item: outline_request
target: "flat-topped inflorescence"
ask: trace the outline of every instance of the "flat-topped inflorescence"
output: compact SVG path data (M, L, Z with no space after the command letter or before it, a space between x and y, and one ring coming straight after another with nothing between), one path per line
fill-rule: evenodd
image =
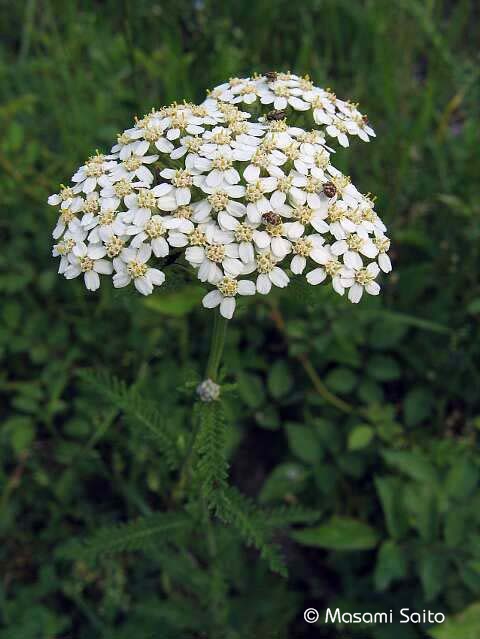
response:
M232 318L238 295L268 294L273 286L287 287L291 277L304 275L311 285L330 280L335 291L358 303L364 291L373 295L379 294L378 273L391 271L385 226L374 210L374 199L361 193L332 163L333 149L326 145L326 135L347 147L349 135L368 140L374 133L357 107L293 74L270 74L244 79L233 79L211 91L203 104L177 104L151 111L119 136L109 155L93 155L72 177L72 183L48 198L49 204L59 207L59 218L55 227L53 255L60 257L59 272L69 279L82 275L87 289L96 290L100 285L100 275L112 275L115 288L132 285L145 296L166 281L162 266L172 250L194 269L199 279L212 289L203 298L204 307L218 307L223 317ZM313 122L310 130L288 122L293 111L309 112ZM261 109L256 115L248 111L255 102Z

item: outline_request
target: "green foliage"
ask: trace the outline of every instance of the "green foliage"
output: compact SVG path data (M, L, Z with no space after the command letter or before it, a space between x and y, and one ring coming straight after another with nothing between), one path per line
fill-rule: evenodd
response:
M199 421L199 432L195 442L195 447L199 456L198 469L198 475L201 485L202 494L209 506L218 508L227 484L228 470L228 464L225 457L226 449L226 430L227 426L224 419L222 403L218 401L196 405L196 417Z
M344 517L333 517L330 521L315 528L309 528L292 533L292 537L298 542L304 545L324 548L332 550L345 551L367 550L376 546L378 538L374 530L368 525L360 521Z
M95 392L119 409L145 429L154 439L159 449L165 457L165 461L172 470L178 466L178 452L175 442L175 434L170 430L166 416L161 413L159 408L151 400L147 400L138 393L135 388L128 388L124 382L113 377L106 372L81 371L80 377L93 388Z
M474 639L479 635L480 564L479 437L480 413L479 164L477 11L473 1L402 1L196 2L29 0L0 6L0 171L2 175L2 250L0 254L0 340L2 412L0 458L0 636L15 639L159 637L181 639L305 638L315 634L336 639L344 629L307 627L301 613L309 605L322 610L338 601L348 610L436 609L449 618L441 627L349 628L353 639ZM236 392L225 392L219 413L192 423L192 394L207 356L211 314L197 309L201 294L195 283L176 270L155 296L144 300L104 284L95 295L57 276L50 250L54 214L44 201L96 147L101 150L138 115L172 100L201 99L207 88L228 78L276 68L309 74L318 83L360 103L379 134L375 141L336 153L338 166L366 191L373 191L392 240L394 271L382 284L382 295L354 305L297 277L289 288L241 306L229 329L225 358L227 382L237 381ZM268 303L272 298L283 317L285 331L278 331ZM183 520L186 526L164 530L162 522ZM189 459L195 427L204 420ZM70 547L72 560L60 557Z
M159 544L166 540L177 539L182 532L193 524L186 516L179 514L172 514L156 513L124 524L104 527L95 532L90 538L70 543L59 549L57 554L60 558L78 560L90 561L104 555L111 555L126 551L144 550L152 544Z

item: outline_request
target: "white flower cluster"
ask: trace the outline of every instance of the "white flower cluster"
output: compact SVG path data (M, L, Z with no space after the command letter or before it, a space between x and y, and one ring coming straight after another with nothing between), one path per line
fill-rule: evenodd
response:
M175 104L149 113L120 135L109 154L92 156L72 177L72 186L63 187L47 201L60 209L54 236L53 256L60 256L59 272L69 279L82 275L87 289L96 290L100 285L100 274L113 275L113 285L121 288L131 283L145 296L166 280L161 261L174 251L174 259L183 259L195 269L199 280L213 287L203 298L204 307L218 307L225 318L233 317L237 295L268 294L273 286L284 288L290 283L289 271L296 276L305 273L308 283L315 285L329 278L336 292L358 303L364 291L376 296L380 289L375 279L380 271L389 272L392 268L387 253L390 243L385 234L386 228L374 210L373 198L361 194L348 178L331 164L332 149L325 144L325 133L347 147L349 134L368 140L374 133L353 104L338 99L330 92L313 86L310 80L290 74L270 74L242 80L235 79L214 89L202 105ZM289 115L292 110L313 112L312 128L289 125Z

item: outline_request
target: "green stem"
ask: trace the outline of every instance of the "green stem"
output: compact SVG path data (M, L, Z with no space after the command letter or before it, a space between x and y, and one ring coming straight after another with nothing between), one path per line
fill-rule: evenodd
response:
M217 382L218 372L224 348L226 331L228 321L216 312L213 326L210 344L210 350L205 377ZM200 425L200 416L194 411L192 434L190 440L184 460L180 469L179 478L171 493L173 502L178 502L183 496L184 492L190 473L194 452L195 443L198 433Z
M206 377L216 382L218 377L218 372L224 348L226 332L228 321L219 314L221 313L216 313L215 315L210 344L210 352L206 370Z

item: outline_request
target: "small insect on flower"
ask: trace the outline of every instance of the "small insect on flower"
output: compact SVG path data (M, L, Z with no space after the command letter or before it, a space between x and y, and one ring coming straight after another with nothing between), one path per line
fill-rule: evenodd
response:
M110 276L114 287L134 286L141 295L150 295L164 282L170 262L171 247L176 248L206 290L201 304L207 308L216 308L224 318L232 318L239 296L268 295L273 287L284 288L290 284L290 275L305 277L312 286L327 280L340 296L348 289L348 299L356 304L364 294L377 295L381 290L376 278L392 271L387 230L375 209L375 197L364 195L332 164L334 150L326 145L326 135L345 148L353 136L367 142L376 135L356 103L338 98L331 90L315 86L310 78L270 71L245 78L233 78L212 90L202 104L182 103L151 110L118 137L109 153L92 155L72 176L71 183L47 199L58 210L52 255L59 259L58 273L69 279L82 276L88 290L97 290L105 276ZM310 110L314 127L311 131L289 123L290 112ZM243 106L255 103L261 112L257 119ZM208 396L208 384L201 390Z
M267 113L266 117L268 121L279 121L285 119L286 115L286 111L284 110L271 110L271 111Z
M281 223L282 219L280 215L272 211L269 211L263 215L262 220L265 224L272 225L276 226L277 225Z
M334 182L328 182L323 185L323 191L326 196L330 198L332 198L336 195L337 191L336 186L332 183Z

